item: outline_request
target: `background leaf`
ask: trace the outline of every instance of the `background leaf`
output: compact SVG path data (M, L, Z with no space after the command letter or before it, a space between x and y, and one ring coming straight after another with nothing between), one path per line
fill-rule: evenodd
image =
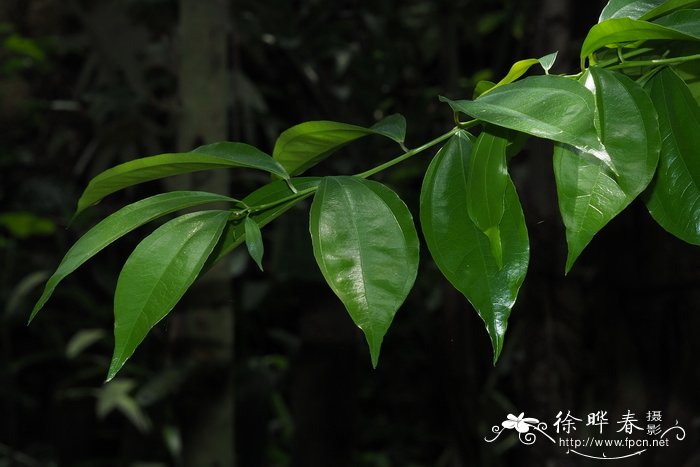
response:
M42 294L32 310L29 321L33 319L53 293L57 285L67 276L107 246L128 233L142 225L163 216L176 211L203 204L218 202L236 202L231 197L210 193L189 191L177 191L156 195L136 202L126 206L104 219L79 238L66 254L57 268L46 284Z
M500 225L503 253L503 267L499 268L491 252L488 239L470 219L467 210L467 174L473 145L463 131L450 139L434 158L426 174L421 192L420 211L421 223L426 242L436 264L452 285L468 299L484 322L492 343L495 363L501 352L508 319L527 271L529 252L528 236L520 203L512 182L508 181L505 194L504 214Z
M127 260L119 276L115 292L114 306L115 322L115 348L107 379L109 381L114 377L145 337L150 329L170 312L197 277L205 262L218 240L229 216L229 211L204 211L184 215L172 220L161 226L139 243Z
M612 163L598 138L593 122L594 103L592 94L580 83L574 80L558 76L548 75L530 77L497 89L472 101L467 100L453 101L443 98L441 100L448 103L453 109L492 124L515 130L535 136L564 143L595 155L612 168Z
M654 23L689 35L700 40L700 10L690 9L683 9L671 13L655 20Z
M320 162L341 148L353 141L371 134L378 134L389 138L399 143L403 143L405 136L406 120L401 114L393 114L378 122L371 128L331 121L311 121L302 123L285 130L276 141L272 156L293 176L299 175Z
M646 85L659 116L659 125L662 137L662 146L658 170L645 195L645 200L651 216L667 231L689 243L700 245L700 159L697 152L700 147L700 108L683 81L671 70L666 68L655 75Z
M417 234L409 211L395 193L379 183L352 177L327 177L321 182L311 207L310 230L315 258L327 283L343 303L354 322L364 333L369 346L373 367L377 365L382 341L396 313L411 289L416 277L419 258L419 246Z
M219 143L201 147L194 152L169 154L163 154L133 160L113 167L99 174L91 180L79 200L75 216L89 206L98 202L106 196L127 187L145 182L180 174L213 169L242 167L263 170L283 178L288 178L286 171L274 160L268 155L249 145L241 143Z

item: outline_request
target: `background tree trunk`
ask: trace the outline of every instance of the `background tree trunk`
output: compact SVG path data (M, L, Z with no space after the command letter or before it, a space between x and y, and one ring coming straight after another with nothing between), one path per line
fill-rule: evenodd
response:
M211 388L202 388L203 395L197 403L200 409L197 416L183 434L185 465L208 467L212 466L233 466L235 461L234 426L233 349L234 340L232 300L228 274L221 266L209 272L198 288L208 293L194 293L189 303L196 304L190 312L182 315L184 337L193 342L191 351L212 377L205 380L219 386L213 397ZM187 151L197 146L227 139L229 130L229 91L231 84L228 62L230 31L230 3L226 0L180 0L180 39L179 92L181 104L178 138L178 150ZM208 191L224 194L228 193L230 180L226 171L193 174L180 180L180 188Z

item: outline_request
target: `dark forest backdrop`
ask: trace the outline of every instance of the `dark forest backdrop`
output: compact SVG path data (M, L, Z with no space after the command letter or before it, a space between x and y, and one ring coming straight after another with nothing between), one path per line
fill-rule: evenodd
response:
M606 409L613 419L628 411L662 410L667 423L677 419L688 431L685 441L619 464L645 466L700 466L700 338L700 252L663 232L638 203L613 221L592 243L568 277L563 274L566 244L556 202L549 144L532 144L513 162L511 172L522 198L531 239L531 267L512 317L501 361L493 368L490 345L479 318L425 255L416 285L386 338L379 367L372 371L363 339L317 272L310 250L306 209L298 209L265 228L266 272L260 274L242 250L188 293L184 302L155 329L113 383L102 385L111 354L112 294L120 267L141 236L129 236L104 252L63 283L33 326L24 325L42 284L73 242L97 220L127 202L161 190L188 187L244 195L266 180L262 175L246 172L195 175L164 184L156 182L114 194L67 229L77 198L89 179L109 166L136 157L191 148L219 140L244 141L270 152L279 132L303 120L326 119L368 125L390 113L401 112L408 118L408 145L420 144L450 128L453 113L437 97L469 98L478 79L499 79L515 60L560 52L556 73L575 72L578 46L604 3L567 0L377 0L372 2L305 0L0 0L0 466L256 466L343 467L573 466L594 464L543 444L525 448L513 437L492 445L483 441L508 413L525 413L551 423L559 410L580 415ZM317 173L353 173L395 155L395 149L379 139L356 143L317 168ZM428 155L416 158L381 176L415 209Z

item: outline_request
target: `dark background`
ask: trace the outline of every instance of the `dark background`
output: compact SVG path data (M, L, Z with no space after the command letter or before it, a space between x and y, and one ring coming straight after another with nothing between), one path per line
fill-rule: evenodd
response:
M451 128L452 113L436 96L469 98L478 79L499 79L516 60L560 51L554 73L576 72L579 45L604 3L566 0L343 1L225 0L0 0L0 466L359 466L363 467L560 466L598 465L539 438L535 446L522 446L511 431L491 445L483 440L510 413L536 417L551 425L560 410L584 419L589 412L608 410L612 438L621 416L630 409L645 427L647 410L662 411L664 428L677 422L687 430L685 439L614 464L628 466L700 466L700 338L700 253L657 227L637 201L597 236L567 277L563 273L566 252L563 226L557 210L549 143L532 142L510 167L523 203L531 239L531 266L511 318L503 354L496 368L491 365L491 347L482 323L468 304L440 275L424 247L418 281L384 341L379 368L372 371L365 342L319 275L310 252L305 205L265 228L266 273L258 272L243 249L189 292L182 304L154 329L114 383L103 385L112 345L112 294L122 262L151 227L143 228L113 245L62 283L37 320L28 328L25 321L44 281L79 234L121 205L167 189L194 187L226 191L239 198L267 181L250 172L185 177L169 184L151 183L114 194L67 229L76 200L90 178L111 165L140 156L183 150L218 140L244 141L270 153L279 132L304 120L327 119L366 125L397 111L408 117L408 146L416 146ZM318 174L358 172L397 155L397 147L371 137L350 146L314 170ZM431 155L426 153L376 178L396 189L416 215L421 178ZM581 425L577 437L589 435Z

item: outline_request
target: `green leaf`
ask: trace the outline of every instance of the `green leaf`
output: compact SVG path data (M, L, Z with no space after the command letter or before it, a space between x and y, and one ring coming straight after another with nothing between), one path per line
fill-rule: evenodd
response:
M436 264L451 284L468 299L484 322L492 343L495 363L501 352L508 319L527 271L529 255L529 241L521 206L513 184L509 179L505 193L504 213L500 224L503 258L503 268L499 267L491 251L488 239L468 217L467 192L468 169L473 147L465 132L460 132L450 139L434 158L425 176L421 193L420 208L421 223L426 242Z
M321 179L316 177L291 178L293 184L301 195L294 195L285 181L274 181L260 188L241 200L245 205L254 207L274 203L276 205L264 210L251 213L250 217L262 228L289 210L301 201L311 196L311 192L303 193L306 191L317 186ZM233 220L228 222L220 239L205 266L203 271L207 270L213 265L231 252L245 241L245 224L237 220Z
M139 243L127 260L118 278L114 302L115 324L115 348L107 379L112 379L143 340L150 329L170 312L197 277L205 262L215 246L230 215L229 211L204 211L184 215L172 220L161 226Z
M398 143L404 143L406 132L406 120L404 116L397 113L388 116L378 122L369 129L374 133L382 135L393 140Z
M534 136L564 143L593 154L614 169L611 161L598 138L593 122L594 96L578 81L558 76L549 75L530 77L497 89L472 101L466 100L454 101L441 97L441 101L446 102L455 110L492 124L526 133Z
M495 86L495 83L491 81L487 80L480 80L476 85L473 94L473 98L476 98L482 95L489 90Z
M256 222L249 217L246 217L244 223L244 229L246 245L249 253L258 266L261 271L263 271L262 260L264 252L264 246L260 228Z
M524 59L526 60L521 60L513 64L506 76L497 83L480 93L480 95L484 95L504 85L515 81L523 75L534 65L539 63L539 59Z
M700 147L700 108L683 81L670 69L664 69L655 75L647 84L647 89L658 112L662 143L659 166L656 174L645 195L645 202L652 217L667 231L688 243L700 245L700 159L697 152Z
M277 140L273 152L273 157L293 176L299 175L320 162L341 148L353 141L371 134L377 134L382 135L402 144L405 137L405 118L398 113L387 117L370 128L332 121L311 121L302 123L285 130Z
M679 9L694 8L700 6L700 1L696 0L667 0L657 7L644 14L640 19L649 21L670 13Z
M106 337L106 332L102 329L85 329L76 333L69 341L66 346L65 354L67 359L74 359L87 348L90 346Z
M133 160L113 167L101 173L91 180L79 200L75 216L89 206L98 202L106 196L127 187L145 182L180 174L211 169L245 167L266 171L283 178L288 178L287 173L279 164L268 155L249 145L241 143L217 143L212 145L203 146L192 152L186 153L164 154Z
M700 39L700 10L693 10L686 9L676 11L655 20L654 23L664 26L670 29L684 33L697 39Z
M170 213L191 207L214 202L236 202L232 198L212 193L189 191L177 191L157 195L141 200L126 206L104 219L83 235L68 251L54 273L47 282L43 292L33 309L29 321L31 322L50 297L58 284L67 276L107 246L131 231L151 221Z
M151 428L151 424L150 420L140 407L137 402L130 394L137 384L131 379L119 379L111 382L96 390L97 403L96 408L97 415L99 419L103 419L113 411L119 411L138 429L143 433L147 433Z
M624 45L629 42L634 42L652 40L674 40L697 41L700 37L692 35L654 23L626 18L617 18L604 21L592 27L583 43L580 55L582 62L587 57L603 47Z
M502 268L502 249L499 226L504 213L505 193L509 180L506 162L506 150L508 139L502 130L498 132L498 128L486 128L479 136L474 146L470 159L467 182L467 210L471 220L489 239L492 253L498 266Z
M416 277L419 258L419 242L410 212L395 193L379 183L352 177L326 177L320 184L311 207L310 230L315 258L326 281L343 303L354 322L364 333L369 346L373 367L377 365L382 341L396 313L411 289Z
M56 229L56 225L49 219L37 216L30 212L4 212L0 214L0 227L7 229L12 236L16 238L23 239L33 236L44 236L53 234Z
M652 10L665 3L664 0L610 0L601 13L599 20L599 22L614 18L624 18L639 19Z
M558 51L553 53L549 54L542 57L538 59L538 61L546 73L547 74L549 74L550 69L552 68L555 62L558 55Z
M596 97L596 124L602 141L615 166L619 168L619 177L612 173L602 162L590 155L560 144L555 145L554 158L554 170L561 214L565 225L568 248L566 272L570 270L575 261L597 232L629 205L648 186L656 169L661 144L656 112L650 98L638 84L620 73L592 67L583 79Z

